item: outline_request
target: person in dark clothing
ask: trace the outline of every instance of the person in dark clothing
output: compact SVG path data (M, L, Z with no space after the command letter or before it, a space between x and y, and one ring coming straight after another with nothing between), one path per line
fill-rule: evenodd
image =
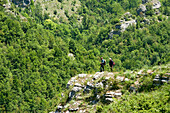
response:
M100 71L100 72L104 71L105 59L104 61L103 57L101 57L101 61L100 66L101 64Z
M112 73L113 70L112 69L114 65L113 63L114 63L112 59L110 57L109 60L109 65Z

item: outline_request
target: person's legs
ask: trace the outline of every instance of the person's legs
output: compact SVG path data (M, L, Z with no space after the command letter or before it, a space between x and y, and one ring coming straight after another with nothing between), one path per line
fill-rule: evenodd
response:
M100 72L102 72L102 65L100 68Z

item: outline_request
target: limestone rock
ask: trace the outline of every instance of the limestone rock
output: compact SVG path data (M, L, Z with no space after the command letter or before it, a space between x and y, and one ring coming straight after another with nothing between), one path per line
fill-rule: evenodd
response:
M116 79L120 81L124 81L124 77L119 76L118 75Z
M78 102L74 102L73 104L69 106L69 111L74 112L79 110L79 107L77 107L81 104Z
M104 73L105 72L96 72L93 76L94 81L95 80L101 77Z
M156 9L157 9L161 7L161 3L158 1L153 3L153 7L151 8Z
M78 76L79 78L83 78L87 76L87 74L79 74Z
M77 87L83 87L81 84L77 83L75 83L74 86Z
M69 99L73 99L71 98L75 97L76 92L78 92L83 88L79 87L73 87L72 91L69 93Z
M143 70L141 70L136 74L141 75L142 75Z
M120 24L121 25L116 25L116 28L121 30L121 32L125 31L129 26L136 25L136 20L133 20L133 19L129 21L126 21Z
M144 12L143 13L147 11L145 10L147 10L145 5L141 4L137 10L137 13L140 14L140 12Z
M115 94L115 98L121 97L122 95L121 91L120 93L115 93L114 96Z
M105 95L106 98L113 98L115 93L116 92L111 91L107 91Z
M105 80L106 81L110 79L110 77L106 77Z
M69 57L73 60L75 60L74 54L70 53L69 52L68 57Z
M101 81L100 83L96 83L95 86L96 88L100 87L103 88L103 83Z
M154 72L151 70L147 70L148 75L149 74L152 74Z
M111 98L106 98L105 100L110 103L111 102L115 101Z
M75 107L77 108L69 108L69 111L74 112L79 110L79 107Z

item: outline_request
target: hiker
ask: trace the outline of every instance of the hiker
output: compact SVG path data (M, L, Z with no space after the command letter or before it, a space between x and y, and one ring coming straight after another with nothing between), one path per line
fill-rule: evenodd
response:
M111 58L109 58L109 65L112 73L113 70L112 69L115 64Z
M104 71L104 66L106 63L104 59L102 58L104 57L101 57L101 61L100 66L101 64L100 71L100 72Z

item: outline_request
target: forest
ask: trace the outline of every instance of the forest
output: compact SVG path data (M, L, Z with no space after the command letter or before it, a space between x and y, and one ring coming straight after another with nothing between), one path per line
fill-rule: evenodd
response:
M98 72L100 67L100 57L105 58L108 65L109 58L112 58L115 63L114 71L120 71L140 69L145 66L151 67L156 65L169 64L170 58L170 21L169 17L170 13L170 0L160 0L161 3L160 14L156 15L154 12L155 10L147 6L147 11L145 16L139 15L136 11L143 0L80 0L81 5L74 14L70 15L65 11L67 21L61 18L56 19L46 14L37 0L35 4L32 0L29 6L24 8L17 7L13 2L8 10L2 5L8 2L5 0L1 0L0 3L0 98L0 112L47 112L55 107L61 96L61 91L66 88L66 84L70 78L80 73L91 73ZM109 34L112 29L117 30L115 26L119 24L120 19L126 12L130 12L133 18L136 18L136 25L130 26L123 32L119 34L114 34L110 38ZM149 24L142 23L146 17L151 20ZM63 4L69 0L57 0ZM73 57L68 56L70 53L74 55ZM105 71L110 71L107 67Z

